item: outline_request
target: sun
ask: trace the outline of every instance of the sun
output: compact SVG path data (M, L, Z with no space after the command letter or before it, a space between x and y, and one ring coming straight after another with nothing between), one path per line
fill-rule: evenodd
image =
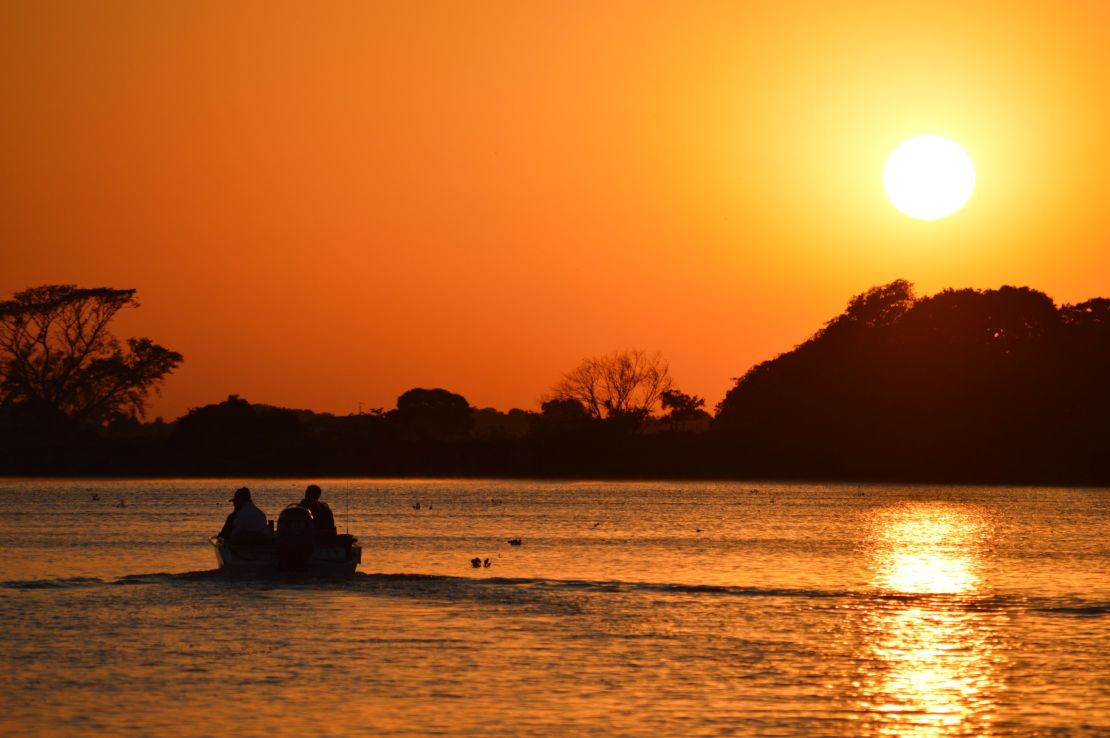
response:
M888 198L899 211L911 217L924 220L936 220L949 216L961 209L971 196L975 182L975 171L971 158L955 141L936 135L924 135L907 140L896 147L887 159L883 172L883 185Z

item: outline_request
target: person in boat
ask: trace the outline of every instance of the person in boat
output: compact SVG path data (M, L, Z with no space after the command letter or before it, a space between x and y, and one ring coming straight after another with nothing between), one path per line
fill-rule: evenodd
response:
M307 487L304 494L304 498L299 504L307 509L312 513L316 535L317 537L326 536L334 536L337 532L333 514L329 505L320 499L322 492L318 485L312 484Z
M269 530L266 515L252 501L250 490L246 487L241 487L235 491L234 495L231 499L234 509L227 517L218 536L226 541L235 542L269 541L272 537Z

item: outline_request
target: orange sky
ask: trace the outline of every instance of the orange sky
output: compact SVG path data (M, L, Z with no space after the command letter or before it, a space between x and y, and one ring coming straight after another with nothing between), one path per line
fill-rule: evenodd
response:
M121 322L120 333L147 335L187 357L152 409L168 417L237 392L253 401L347 413L363 405L391 407L398 393L415 386L451 388L478 406L535 408L542 392L583 357L630 346L663 351L681 388L718 401L735 376L803 340L863 289L904 276L926 293L950 286L1031 285L1066 303L1110 293L1110 3L829 3L221 2L33 2L0 5L0 293L49 282L138 288L144 306ZM923 132L959 140L976 162L978 181L969 206L946 221L918 222L895 212L881 191L882 162L896 143Z

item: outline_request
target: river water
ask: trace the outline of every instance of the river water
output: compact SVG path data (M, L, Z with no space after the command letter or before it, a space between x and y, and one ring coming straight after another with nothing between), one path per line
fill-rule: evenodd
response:
M221 527L233 488L245 483L270 517L299 497L307 480L72 481L0 480L0 735L7 736L786 736L1110 736L1110 490L805 484L325 480L322 485L340 526L359 536L365 548L361 572L349 580L236 581L218 574L208 538ZM470 568L474 556L490 559L489 568Z

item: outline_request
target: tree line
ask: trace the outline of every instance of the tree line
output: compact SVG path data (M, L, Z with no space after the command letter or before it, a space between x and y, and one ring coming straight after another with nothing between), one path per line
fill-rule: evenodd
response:
M1059 306L1041 292L1026 288L948 290L922 298L902 279L855 296L845 310L792 350L752 368L740 376L711 415L703 399L679 390L663 355L634 349L588 358L560 376L544 396L538 410L474 408L465 397L443 388L414 388L400 395L394 409L338 415L255 404L238 396L193 409L173 422L144 421L146 403L184 359L147 338L118 340L108 328L118 311L138 307L134 290L48 286L26 289L0 305L0 474L181 475L636 477L837 479L1017 483L1108 483L1110 473L1110 299Z

